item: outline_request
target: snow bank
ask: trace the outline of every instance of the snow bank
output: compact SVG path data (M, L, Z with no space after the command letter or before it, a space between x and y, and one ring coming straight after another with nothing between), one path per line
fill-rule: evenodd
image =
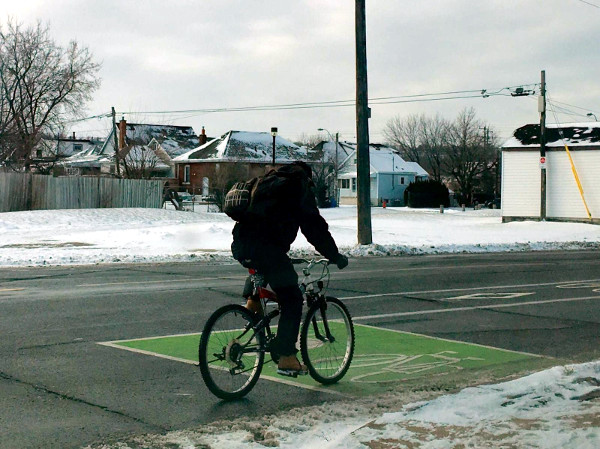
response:
M160 262L204 259L231 262L230 253L232 222L226 215L198 210L193 212L161 209L83 209L0 213L0 266L83 264L119 262ZM351 256L422 254L591 248L600 247L600 226L580 223L524 222L502 223L499 210L472 210L448 209L442 215L435 209L415 210L404 208L372 208L373 245L357 246L356 207L342 207L321 210L339 247ZM300 234L292 248L295 253L312 252L312 247Z

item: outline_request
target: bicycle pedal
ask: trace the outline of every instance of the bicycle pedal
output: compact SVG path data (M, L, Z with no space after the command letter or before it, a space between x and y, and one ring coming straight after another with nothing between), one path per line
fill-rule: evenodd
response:
M306 375L309 373L307 371L303 371L284 369L277 369L277 374L288 377L296 378L300 375L301 376Z

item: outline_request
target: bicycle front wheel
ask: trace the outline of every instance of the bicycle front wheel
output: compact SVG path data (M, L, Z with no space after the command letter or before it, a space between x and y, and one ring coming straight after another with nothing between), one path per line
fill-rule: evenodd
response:
M325 302L319 302L313 305L308 311L301 330L300 339L301 354L312 378L323 384L331 384L340 380L346 373L350 366L354 352L355 340L354 327L349 313L345 305L337 298L327 297Z
M231 304L220 308L210 317L205 326L200 339L199 348L199 365L202 376L206 385L213 394L222 399L229 400L240 398L247 394L255 385L260 375L264 359L263 342L263 333L255 333L252 326L257 323L255 316L244 307L240 305Z

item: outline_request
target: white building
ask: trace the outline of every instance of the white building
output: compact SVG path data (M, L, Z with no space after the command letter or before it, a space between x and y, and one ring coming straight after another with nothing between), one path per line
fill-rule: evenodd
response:
M556 221L576 221L600 223L600 121L574 124L546 125L546 219ZM529 219L540 219L541 203L541 168L539 134L540 126L535 124L522 126L514 132L514 136L502 146L502 214L504 222ZM583 193L582 197L574 173L573 166L578 176ZM565 145L568 147L573 163L572 167Z
M372 206L382 205L384 199L388 205L404 206L404 191L409 184L416 180L424 180L428 178L428 174L418 163L405 161L399 154L392 149L379 144L370 144L370 197ZM341 163L338 175L338 183L340 204L357 204L357 161L356 146L344 142L343 144L352 148L346 160Z

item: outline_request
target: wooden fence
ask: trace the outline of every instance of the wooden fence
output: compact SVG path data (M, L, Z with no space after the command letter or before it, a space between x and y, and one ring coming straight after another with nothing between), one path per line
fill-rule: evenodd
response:
M28 210L63 209L104 208L125 208L129 207L156 208L162 207L163 201L163 188L164 182L159 180L139 180L96 177L56 177L23 173L0 173L0 212Z

